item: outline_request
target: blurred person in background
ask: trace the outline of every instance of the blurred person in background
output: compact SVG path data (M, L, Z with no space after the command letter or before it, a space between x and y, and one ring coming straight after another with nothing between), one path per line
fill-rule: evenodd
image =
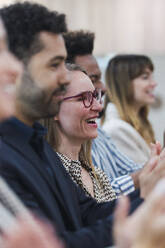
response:
M79 30L81 31L71 31L64 34L65 46L66 44L67 52L67 62L70 63L74 63L82 67L86 72L90 78L95 88L100 89L101 89L103 96L105 93L106 89L101 79L101 71L97 62L96 58L93 56L94 42L95 37L94 33L87 31Z
M115 144L121 151L138 164L143 164L150 158L150 144L155 142L154 132L153 131L152 126L148 118L149 107L155 100L153 92L157 84L153 78L154 65L149 57L142 55L117 55L109 61L106 71L106 90L105 103L104 107L105 111L102 117L102 128L107 134L111 136Z
M14 114L14 109L15 94L16 82L19 81L21 74L22 70L22 66L20 62L9 52L7 42L7 38L5 30L1 18L0 21L0 118L1 122L2 120L7 118Z

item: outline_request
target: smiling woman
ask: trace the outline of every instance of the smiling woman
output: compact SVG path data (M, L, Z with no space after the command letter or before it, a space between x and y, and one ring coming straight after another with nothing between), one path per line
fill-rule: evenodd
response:
M63 164L66 170L69 174L74 182L82 188L88 196L95 198L97 202L101 202L110 201L116 198L115 192L113 190L105 173L99 169L94 168L91 158L91 140L97 137L97 126L96 119L102 109L101 100L101 91L94 88L94 87L89 77L83 72L79 66L73 65L67 65L71 79L71 83L68 87L67 92L61 103L59 112L53 119L43 120L42 124L46 126L48 130L47 140L57 153Z
M137 163L145 163L148 159L150 155L150 151L149 144L155 141L153 131L150 123L148 119L148 106L155 101L155 97L153 91L157 85L153 78L154 67L152 61L147 56L141 55L117 55L109 61L106 71L106 83L107 91L105 99L105 108L104 115L102 118L103 129L113 138L114 142L120 150Z

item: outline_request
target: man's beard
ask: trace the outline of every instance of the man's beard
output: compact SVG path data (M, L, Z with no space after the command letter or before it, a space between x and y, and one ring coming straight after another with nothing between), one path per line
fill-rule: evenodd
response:
M25 115L31 119L36 120L38 120L42 118L46 118L55 116L59 111L60 103L60 101L58 101L52 100L56 97L54 96L56 91L60 91L59 89L55 89L53 93L51 95L50 90L46 89L43 89L37 86L36 82L34 81L29 72L25 71L22 77L22 81L16 94L17 101L18 101L21 108L22 114Z

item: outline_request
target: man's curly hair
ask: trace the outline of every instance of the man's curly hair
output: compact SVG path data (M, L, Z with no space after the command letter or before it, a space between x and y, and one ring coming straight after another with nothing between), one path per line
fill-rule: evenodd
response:
M74 61L76 56L83 55L92 54L94 45L94 40L95 36L94 33L87 31L79 30L81 31L74 31L68 32L63 35L64 37L66 47L68 55L67 58L67 62L73 63L76 61Z
M65 20L65 15L59 13L55 11L50 11L45 7L41 5L35 3L27 2L22 3L16 3L0 9L0 15L2 19L7 30L9 46L9 49L14 53L16 57L24 61L25 58L28 59L34 54L40 51L42 47L42 45L38 38L38 34L43 31L59 34L67 31Z

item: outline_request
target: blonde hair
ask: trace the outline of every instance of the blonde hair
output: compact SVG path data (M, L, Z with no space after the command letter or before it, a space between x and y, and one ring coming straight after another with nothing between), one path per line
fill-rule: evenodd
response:
M40 120L40 122L46 129L47 127L47 133L46 137L45 137L47 141L50 145L55 151L58 151L58 148L60 144L59 134L58 121L56 121L52 118L46 118L48 119L44 119ZM83 163L84 163L91 168L94 175L97 180L97 175L96 175L94 166L92 162L91 151L91 147L92 143L91 140L86 140L81 146L81 148L79 154L79 160Z
M105 98L104 109L104 113L101 120L101 124L103 124L105 119L105 113L108 103L110 102L114 103L118 111L121 118L122 119L132 125L140 134L148 144L155 142L154 133L151 125L148 119L148 110L149 110L147 105L140 108L138 116L136 112L133 104L134 98L133 86L132 81L136 78L144 73L146 69L155 70L152 61L147 56L141 55L118 55L110 60L106 69L106 88L107 90Z

